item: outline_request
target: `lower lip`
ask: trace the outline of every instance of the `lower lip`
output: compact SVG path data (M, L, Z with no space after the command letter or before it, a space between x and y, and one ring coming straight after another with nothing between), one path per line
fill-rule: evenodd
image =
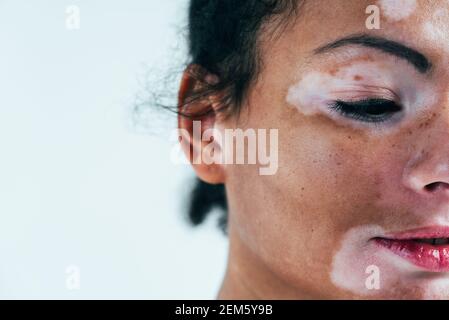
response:
M396 240L392 239L376 238L375 240L378 245L389 250L395 254L407 260L413 264L428 271L435 272L449 272L449 244L441 245L433 245L425 243L421 243L411 240Z

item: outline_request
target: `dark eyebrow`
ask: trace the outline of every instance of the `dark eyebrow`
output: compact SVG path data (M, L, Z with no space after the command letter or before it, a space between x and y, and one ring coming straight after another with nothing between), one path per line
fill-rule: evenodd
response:
M386 39L386 38L371 36L363 34L361 35L355 35L343 38L318 48L313 52L318 54L327 52L340 47L350 45L360 45L366 47L377 49L405 60L412 64L420 73L427 73L432 68L432 64L430 62L424 55L417 51L398 42Z

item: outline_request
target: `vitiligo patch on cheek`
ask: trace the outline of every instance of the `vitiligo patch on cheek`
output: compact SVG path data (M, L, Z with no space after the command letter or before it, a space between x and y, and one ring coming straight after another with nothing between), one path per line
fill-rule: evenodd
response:
M412 15L415 11L417 7L417 0L379 0L378 3L381 9L382 15L392 22L400 21L407 18Z

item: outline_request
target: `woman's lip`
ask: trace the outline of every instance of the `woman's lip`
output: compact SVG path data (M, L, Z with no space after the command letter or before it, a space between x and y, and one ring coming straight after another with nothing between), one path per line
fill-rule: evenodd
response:
M391 234L381 237L374 238L376 244L391 251L395 254L407 260L416 266L432 272L449 272L449 243L439 244L434 244L416 241L419 240L449 238L449 227L443 226L438 226L436 227L432 227L422 228Z
M431 227L418 228L414 229L400 232L386 234L385 236L382 236L382 238L400 240L420 239L441 238L449 238L449 226L433 226Z
M420 243L413 240L399 240L380 238L376 238L375 240L378 245L391 251L395 254L407 260L417 266L431 272L449 272L449 244L441 245L433 245L425 243Z

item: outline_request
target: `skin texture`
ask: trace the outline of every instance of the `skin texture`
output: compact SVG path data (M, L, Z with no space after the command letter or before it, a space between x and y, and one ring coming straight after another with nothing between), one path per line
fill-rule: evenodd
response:
M262 43L263 69L258 80L251 89L239 118L222 119L219 115L204 121L204 127L227 128L279 128L279 168L275 176L260 176L256 165L194 165L198 176L208 182L225 183L229 206L229 236L230 246L227 272L218 297L224 299L334 299L449 298L448 274L431 275L373 247L370 241L373 236L434 225L449 225L449 79L448 56L449 2L437 1L434 7L429 1L418 1L414 11L401 20L381 19L381 30L367 30L365 9L372 1L348 0L315 0L305 2L297 21L277 39ZM376 89L355 91L347 84L339 95L331 94L332 98L384 97L386 91L381 88L382 79L388 86L387 91L396 94L408 110L403 121L379 127L368 125L327 112L322 106L304 98L289 99L289 92L301 90L306 97L314 90L322 89L321 85L301 85L312 73L323 79L343 79L352 84L372 85ZM326 54L313 54L314 50L340 38L359 33L380 36L400 42L423 53L434 66L429 74L421 74L405 61L379 51L358 46L343 47ZM372 263L380 268L382 282L380 290L367 292L362 288L366 278L365 269ZM193 86L192 80L185 74L180 94L180 102ZM327 80L321 95L328 98L335 82ZM369 82L370 68L378 69L380 80ZM179 118L180 128L190 128L189 121ZM439 188L427 190L426 185L437 183ZM207 103L216 108L214 96ZM431 20L438 7L438 19Z
M413 14L416 9L417 5L417 0L379 0L378 3L380 6L383 13L386 18L392 21L399 21L408 18L412 14Z

